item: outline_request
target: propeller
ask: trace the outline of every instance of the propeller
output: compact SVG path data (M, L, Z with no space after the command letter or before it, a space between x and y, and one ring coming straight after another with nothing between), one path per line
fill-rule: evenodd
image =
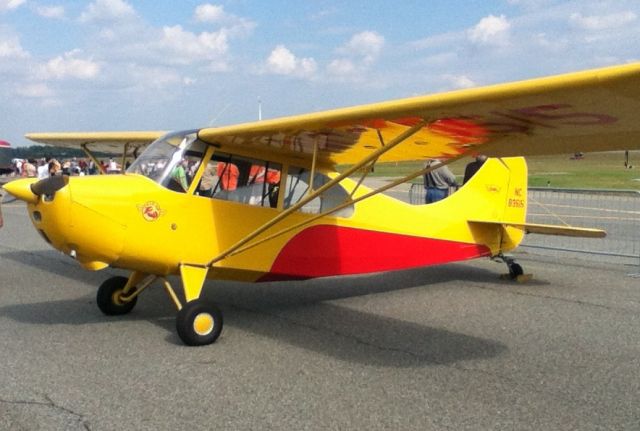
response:
M3 188L18 199L29 203L36 204L41 196L43 195L51 197L59 190L68 184L69 180L69 176L53 176L39 181L35 178L23 178L11 181L5 184Z
M58 175L46 178L34 183L30 186L32 193L38 196L45 195L52 196L55 192L59 190L68 184L69 180L69 176L65 175L61 176Z

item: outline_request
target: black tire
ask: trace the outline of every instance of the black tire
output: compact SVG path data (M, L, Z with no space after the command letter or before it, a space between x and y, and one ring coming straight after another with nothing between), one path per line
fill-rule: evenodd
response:
M509 272L511 279L515 279L519 276L524 274L523 268L519 264L515 263L512 263L509 267Z
M129 313L135 306L137 301L137 297L134 297L130 302L124 303L119 300L119 296L127 283L128 279L125 277L119 276L115 276L104 281L100 286L97 293L97 304L100 310L106 315L121 315Z
M216 306L206 303L201 300L195 300L186 304L178 313L176 319L176 329L179 337L186 345L193 346L200 346L214 343L218 338L222 330L223 324L223 318L222 313Z

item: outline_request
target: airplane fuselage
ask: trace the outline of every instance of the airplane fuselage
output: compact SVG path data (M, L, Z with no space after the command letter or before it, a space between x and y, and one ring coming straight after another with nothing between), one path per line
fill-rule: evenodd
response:
M295 181L302 181L297 167L293 177L280 170L280 197L271 204L256 205L248 194L234 199L227 194L222 198L199 195L195 188L190 191L174 191L145 176L133 173L69 178L68 184L49 196L43 195L27 206L35 227L53 247L73 257L85 268L95 270L110 266L151 274L165 275L178 273L180 265L210 266L209 277L251 281L317 277L394 270L490 256L516 247L522 237L521 232L514 230L505 235L499 226L488 227L469 224L468 220L500 220L523 221L526 208L526 166L523 159L491 159L471 181L447 199L430 205L411 205L381 194L345 207L335 214L321 215L328 197L295 212L253 240L254 246L210 264L213 259L282 212L287 192ZM346 200L356 187L356 182L346 179L340 183L337 198ZM353 194L353 200L371 190L361 185ZM320 171L316 176L335 177L335 173ZM196 176L191 181L191 185L202 180ZM279 233L265 242L260 239Z

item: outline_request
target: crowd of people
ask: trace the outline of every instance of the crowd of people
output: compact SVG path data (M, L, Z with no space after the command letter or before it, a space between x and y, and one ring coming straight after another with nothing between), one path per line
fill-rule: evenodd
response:
M91 175L98 174L100 169L93 160L73 157L73 158L60 161L54 158L47 159L43 158L35 159L13 159L12 162L13 171L12 176L30 177L36 177L41 179L56 175ZM100 161L103 171L109 173L119 173L122 167L112 159Z
M60 161L54 158L47 159L43 158L35 159L20 159L16 158L12 160L12 165L13 171L9 176L16 177L28 177L42 179L57 175L75 175L79 176L99 174L100 169L93 161L82 158L73 158ZM101 160L102 170L107 173L117 173L121 172L121 166L113 159ZM1 201L3 196L0 189L0 229L3 225L3 220L1 208Z

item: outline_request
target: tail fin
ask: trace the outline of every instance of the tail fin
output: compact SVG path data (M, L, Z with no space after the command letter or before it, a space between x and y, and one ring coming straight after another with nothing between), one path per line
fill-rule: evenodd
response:
M439 244L444 244L450 261L483 256L493 256L516 248L528 232L551 234L575 235L579 234L597 236L602 234L598 231L577 229L564 226L534 225L526 222L527 206L527 166L523 157L513 158L489 158L475 175L455 193L447 198L434 203L416 206L402 203L393 203L393 199L383 196L378 197L379 204L362 207L358 209L360 216L378 230L437 240ZM394 205L398 205L397 211L393 209ZM366 225L360 221L359 227Z
M525 231L515 226L526 222L527 207L528 173L527 165L525 159L520 158L509 158L499 159L509 171L509 177L503 211L502 218L504 233L501 248L504 250L509 250L518 246L524 238Z
M509 177L506 186L506 192L503 196L504 202L502 213L495 211L491 218L476 218L468 220L469 224L499 225L502 229L502 237L500 247L501 251L510 250L518 246L522 240L525 233L535 233L540 234L595 238L602 238L607 234L603 231L598 229L579 228L570 226L563 226L526 223L527 201L527 167L524 158L504 158L502 159L490 159L486 162L502 163L508 172ZM493 170L493 175L497 175L501 170L498 166L489 166L488 168ZM491 172L485 172L484 179L485 183L492 176Z
M464 202L466 207L465 213L469 215L467 220L477 241L486 243L491 249L494 254L517 247L522 240L525 232L517 226L526 222L527 202L527 166L523 157L513 157L511 158L488 158L480 170L453 196ZM475 229L473 223L499 224L493 229Z

